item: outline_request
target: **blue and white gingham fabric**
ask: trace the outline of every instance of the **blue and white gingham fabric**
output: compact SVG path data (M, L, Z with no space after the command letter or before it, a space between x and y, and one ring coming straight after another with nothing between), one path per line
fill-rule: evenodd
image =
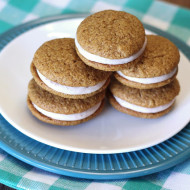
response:
M68 0L19 0L0 0L0 34L15 26L33 19L41 18L41 17L61 14L78 13L93 13L101 10L108 9L121 10L126 11L135 15L143 22L152 25L170 33L178 37L190 45L190 10L186 9L159 1L147 0ZM68 190L119 190L123 189L132 190L163 190L167 189L176 190L190 190L190 159L183 163L165 171L140 178L119 180L105 181L78 179L59 175L44 171L24 163L12 157L0 149L0 182L6 185L17 189L44 190L48 189L51 190L57 190L61 189Z

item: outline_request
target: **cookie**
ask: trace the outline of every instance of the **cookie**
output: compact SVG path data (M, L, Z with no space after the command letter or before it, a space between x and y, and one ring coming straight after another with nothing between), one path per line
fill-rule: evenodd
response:
M118 71L114 73L115 78L118 80L122 83L126 85L134 88L145 89L157 88L165 85L168 84L175 79L176 76L178 71L178 65L180 58L179 50L178 49L172 42L165 38L160 36L152 35L147 35L147 45L144 54L142 58L138 63L132 64L127 64L124 70Z
M108 85L110 80L109 77L111 73L110 72L100 71L86 65L78 56L75 50L75 46L74 39L70 38L64 38L62 39L56 39L46 42L35 52L31 65L31 72L33 76L35 81L44 89L56 95L67 98L78 99L83 99L94 95L104 90Z
M29 83L28 88L28 96L27 101L28 107L34 116L40 120L44 122L56 125L61 125L66 126L79 124L89 120L95 117L102 111L104 104L105 91L103 91L93 96L89 97L85 99L69 99L52 94L45 90L39 86L37 84L33 78Z
M147 40L146 40L144 27L140 21L134 16L128 13L121 11L107 10L102 11L92 15L83 20L77 29L77 32L75 40L76 50L80 58L88 65L95 68L100 70L111 71L115 71L123 69L128 63L134 63L138 61L142 55L145 49Z
M175 79L169 84L159 88L149 89L138 89L129 87L124 85L118 81L117 80L113 80L110 85L109 87L109 91L108 95L109 101L114 108L121 112L126 113L133 116L144 118L157 118L166 114L170 111L171 111L174 105L176 96L179 94L180 88L179 84L177 79Z

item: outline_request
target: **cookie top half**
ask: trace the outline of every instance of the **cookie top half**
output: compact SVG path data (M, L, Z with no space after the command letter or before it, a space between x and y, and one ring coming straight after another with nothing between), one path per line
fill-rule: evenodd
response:
M86 87L89 86L93 86L102 81L107 80L111 72L100 71L90 67L85 64L78 56L75 50L75 46L74 39L70 38L63 38L61 39L56 39L46 42L38 49L34 55L33 59L33 63L36 69L44 76L48 79L59 84L60 84L72 87L78 87L82 86Z
M124 85L116 80L113 80L110 86L110 90L113 95L132 104L144 107L151 108L159 106L164 105L170 102L179 94L180 88L179 83L177 79L174 79L171 83L162 87L153 89L138 89L129 87Z
M132 64L126 64L125 69L121 71L124 75L132 77L141 78L150 78L165 75L173 71L178 65L180 58L180 56L178 48L169 40L161 36L153 35L147 35L147 45L142 58L139 62Z
M102 57L110 59L120 59L132 56L140 50L145 42L145 31L143 26L141 22L134 16L128 13L122 11L106 10L94 14L88 17L82 21L78 28L76 37L78 42L83 49L92 54Z

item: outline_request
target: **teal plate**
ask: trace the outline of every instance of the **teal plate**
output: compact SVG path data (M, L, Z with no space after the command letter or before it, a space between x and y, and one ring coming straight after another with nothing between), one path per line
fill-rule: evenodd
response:
M59 174L75 177L93 179L116 179L137 177L150 174L161 171L182 162L190 156L190 123L180 132L176 135L168 140L155 146L141 150L131 152L115 154L92 154L73 152L52 147L32 139L26 136L17 130L12 126L0 115L0 147L13 156L29 164L42 169ZM0 36L0 51L11 41L22 33L40 25L60 20L86 16L88 15L63 15L44 18L29 22L16 27ZM174 42L188 59L190 59L190 48L184 43L170 34L153 27L145 24L145 28L169 39Z

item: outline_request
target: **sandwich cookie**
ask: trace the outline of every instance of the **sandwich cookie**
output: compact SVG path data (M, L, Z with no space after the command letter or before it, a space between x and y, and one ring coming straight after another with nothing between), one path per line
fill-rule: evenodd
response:
M126 113L133 116L144 118L157 118L166 114L170 111L171 111L174 105L176 96L179 94L180 88L179 84L176 78L171 83L162 87L153 89L138 89L129 87L124 85L118 81L117 80L113 80L110 85L109 90L110 90L108 94L109 100L112 106L119 111Z
M33 59L31 66L31 72L33 76L35 81L44 89L54 94L67 98L77 99L81 99L89 97L94 95L104 90L108 85L110 80L109 77L111 73L110 72L100 71L86 65L78 56L75 49L74 39L70 38L64 38L62 39L57 39L49 41L43 44L36 52Z
M104 103L105 91L103 91L93 96L89 97L85 99L70 99L61 97L50 93L39 86L38 86L36 82L32 79L29 84L28 89L28 96L27 101L28 107L34 116L40 120L44 122L56 125L63 125L63 126L80 124L81 123L89 120L95 117L102 111Z
M180 58L179 51L178 49L172 42L165 38L160 36L152 35L148 35L147 38L147 46L145 50L144 54L140 62L133 64L127 64L124 70L118 71L114 73L115 78L125 85L136 88L142 89L146 89L157 88L165 85L171 82L176 77L178 70L178 65Z
M147 40L146 40L144 27L140 21L134 16L126 12L109 10L105 10L94 14L88 17L82 21L77 30L77 33L75 39L76 50L80 58L88 65L100 70L111 71L115 71L123 69L128 63L135 63L139 61L142 56L145 49Z

